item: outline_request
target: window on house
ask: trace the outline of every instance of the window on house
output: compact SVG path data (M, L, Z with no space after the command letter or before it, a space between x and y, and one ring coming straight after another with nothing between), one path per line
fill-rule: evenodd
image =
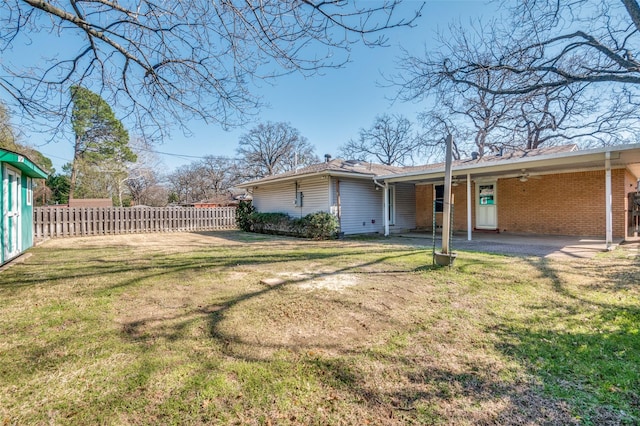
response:
M444 196L444 185L435 185L435 200L436 204L435 209L436 212L443 212Z
M27 178L27 186L26 203L28 206L32 205L33 191L33 183L32 178L28 177Z

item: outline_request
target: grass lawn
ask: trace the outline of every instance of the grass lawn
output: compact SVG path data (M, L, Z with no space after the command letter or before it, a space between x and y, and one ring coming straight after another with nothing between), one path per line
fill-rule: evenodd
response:
M32 256L0 273L0 424L246 424L250 425L539 424L640 424L640 260L621 249L586 260L549 260L461 252L453 269L432 269L430 250L401 239L368 239L318 242L231 232L115 236L51 240L31 250ZM281 284L263 285L264 278L281 278Z

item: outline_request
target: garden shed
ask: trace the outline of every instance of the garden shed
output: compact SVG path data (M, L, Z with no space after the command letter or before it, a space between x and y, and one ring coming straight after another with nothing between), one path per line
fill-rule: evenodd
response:
M0 205L2 213L2 219L0 225L0 239L1 243L0 258L0 264L4 264L22 253L33 245L33 179L43 179L47 178L47 173L25 156L21 154L4 149L0 149L0 173L2 177L2 196L0 200Z

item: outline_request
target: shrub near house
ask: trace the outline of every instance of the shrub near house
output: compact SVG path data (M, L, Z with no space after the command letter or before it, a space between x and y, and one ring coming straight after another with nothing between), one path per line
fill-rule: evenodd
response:
M338 229L338 222L336 217L330 213L322 212L311 213L301 218L293 218L284 213L259 213L254 211L249 214L247 218L247 222L250 230L254 232L269 234L285 235L292 236L316 239L330 239L336 236Z

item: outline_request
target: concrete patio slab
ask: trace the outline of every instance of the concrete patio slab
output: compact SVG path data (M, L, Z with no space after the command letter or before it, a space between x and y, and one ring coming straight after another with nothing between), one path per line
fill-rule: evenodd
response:
M467 233L455 233L450 242L452 250L466 250L508 255L527 256L533 256L547 258L563 258L567 259L576 258L585 259L607 250L604 238L592 237L558 236L503 233L473 233L471 241L467 241ZM432 234L423 232L411 232L396 235L403 238L420 240L420 245L432 246ZM436 235L436 250L441 246L441 235ZM621 241L618 241L608 249L615 249Z

